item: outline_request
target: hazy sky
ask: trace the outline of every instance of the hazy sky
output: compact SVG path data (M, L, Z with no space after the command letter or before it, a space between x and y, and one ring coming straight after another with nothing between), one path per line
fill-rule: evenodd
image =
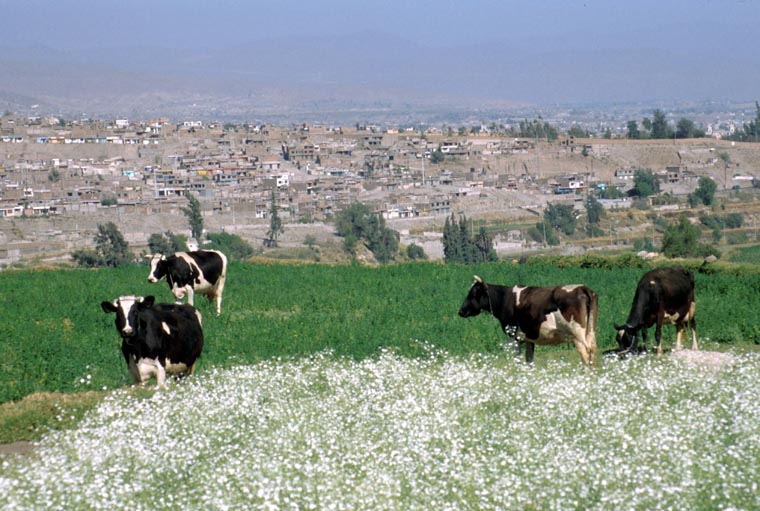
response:
M206 1L196 0L0 0L0 10L3 28L0 32L0 46L44 45L67 49L97 46L104 47L140 45L185 48L223 47L268 38L325 35L348 35L358 32L371 31L431 46L446 46L464 43L490 43L538 49L577 48L666 47L679 50L708 46L728 50L734 46L760 45L756 33L760 20L760 0L468 0L273 0L269 1L221 0Z
M373 101L386 98L430 98L438 94L459 99L535 102L733 100L754 102L760 92L760 0L209 0L0 0L0 75L0 92L33 97L72 94L106 97L126 82L118 73L128 74L139 87L123 90L119 98L147 91L147 85L169 83L172 73L181 85L196 84L201 92L211 92L212 84L197 84L197 76L216 78L219 94L286 87L301 87L291 95L302 97L307 90L315 101L351 95Z

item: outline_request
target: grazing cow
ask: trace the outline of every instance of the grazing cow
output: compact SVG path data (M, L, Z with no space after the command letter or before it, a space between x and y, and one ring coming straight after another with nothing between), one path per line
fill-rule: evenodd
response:
M698 350L695 325L695 308L694 277L692 273L680 267L663 267L647 272L639 281L628 318L624 325L614 325L617 332L617 338L620 354L637 350L639 331L645 348L648 328L656 324L655 334L658 355L662 355L661 333L663 323L674 324L677 331L675 348L679 351L682 347L681 337L688 322L692 336L692 349Z
M476 275L475 280L459 311L461 317L477 316L481 311L491 312L500 322L502 327L509 337L509 332L518 329L523 333L528 344L526 351L526 362L532 362L534 345L553 345L565 342L573 342L583 361L588 366L594 365L597 348L595 332L598 306L598 299L595 292L583 285L573 285L550 287L505 286L488 284Z
M191 305L171 304L154 304L155 299L152 295L147 297L123 296L111 302L103 301L101 307L105 313L116 313L116 327L122 339L122 351L130 374L136 384L144 384L154 375L158 386L163 386L167 374L185 375L192 374L197 360L201 353L203 344L202 319L200 313Z
M154 284L165 277L171 290L179 302L187 293L189 305L194 305L194 292L206 295L210 303L216 298L217 317L221 312L222 294L225 282L227 265L227 258L222 252L214 250L201 250L188 252L177 252L167 257L161 254L155 254L151 256L151 266L148 281Z

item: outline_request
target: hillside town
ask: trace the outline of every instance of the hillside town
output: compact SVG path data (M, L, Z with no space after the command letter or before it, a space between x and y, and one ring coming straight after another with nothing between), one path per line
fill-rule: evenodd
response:
M174 122L164 118L138 122L126 119L73 121L8 115L0 116L0 225L0 262L8 263L39 255L40 251L65 252L72 244L87 243L88 219L116 217L122 220L128 239L139 246L147 239L146 217L161 216L156 228L160 233L172 224L165 215L179 216L188 191L200 199L209 228L240 230L247 225L265 225L274 198L281 218L293 224L324 223L352 202L361 201L388 221L421 221L433 230L453 213L521 218L538 215L548 201L580 202L590 189L612 187L625 191L631 187L636 168L651 168L669 194L686 194L694 189L700 176L711 176L722 190L752 187L760 166L760 151L755 144L734 143L711 138L666 141L561 137L554 141L500 136L485 128L476 133L432 128L424 130L383 128L371 125L333 126L302 124L291 126L217 124L193 120ZM602 202L609 208L629 207L626 197ZM53 228L30 219L70 219ZM127 219L144 219L133 226Z

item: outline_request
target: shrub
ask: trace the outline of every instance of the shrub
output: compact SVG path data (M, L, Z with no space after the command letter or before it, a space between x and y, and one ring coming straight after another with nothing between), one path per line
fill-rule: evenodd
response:
M446 219L443 235L444 255L445 262L474 263L493 261L497 259L493 245L493 241L484 227L480 228L477 234L472 234L472 228L464 215L458 222L452 212L451 217Z
M128 244L116 225L112 222L98 225L98 233L94 236L95 246L95 250L87 249L82 249L72 252L71 256L77 265L83 267L116 267L134 262L134 257L129 248Z
M730 245L740 244L744 244L748 242L748 235L743 232L729 232L726 237L727 241Z
M426 259L427 257L422 247L412 242L407 248L407 257L413 260L422 259Z
M148 245L150 253L155 254L171 254L177 252L188 250L187 243L187 239L185 235L175 234L171 231L166 231L166 234L156 233L151 234L148 239Z
M211 233L206 236L210 242L205 248L218 250L222 252L231 260L243 260L253 255L254 251L252 246L238 235L221 232L219 233Z
M688 257L696 254L701 232L697 226L692 225L688 218L682 215L679 220L678 224L667 228L663 237L662 250L665 256L670 258L679 257Z
M361 203L354 203L336 215L335 224L338 235L344 237L344 247L351 255L355 255L355 244L363 239L368 249L372 252L378 262L384 263L393 260L397 252L399 239L398 233L386 227L384 218L372 212L369 207Z

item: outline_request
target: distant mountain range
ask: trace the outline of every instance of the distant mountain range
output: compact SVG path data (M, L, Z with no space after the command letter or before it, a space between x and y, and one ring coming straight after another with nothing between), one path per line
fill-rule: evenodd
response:
M161 116L241 120L295 118L318 120L320 116L336 115L363 120L366 116L388 114L403 115L440 109L485 109L557 104L695 100L757 100L760 71L756 51L722 54L701 48L692 52L649 48L625 49L531 50L529 44L518 49L504 46L459 44L446 47L429 47L381 34L365 33L354 36L264 40L226 49L187 50L134 46L63 51L52 48L0 48L0 109L28 114L34 111L74 116L147 118Z

